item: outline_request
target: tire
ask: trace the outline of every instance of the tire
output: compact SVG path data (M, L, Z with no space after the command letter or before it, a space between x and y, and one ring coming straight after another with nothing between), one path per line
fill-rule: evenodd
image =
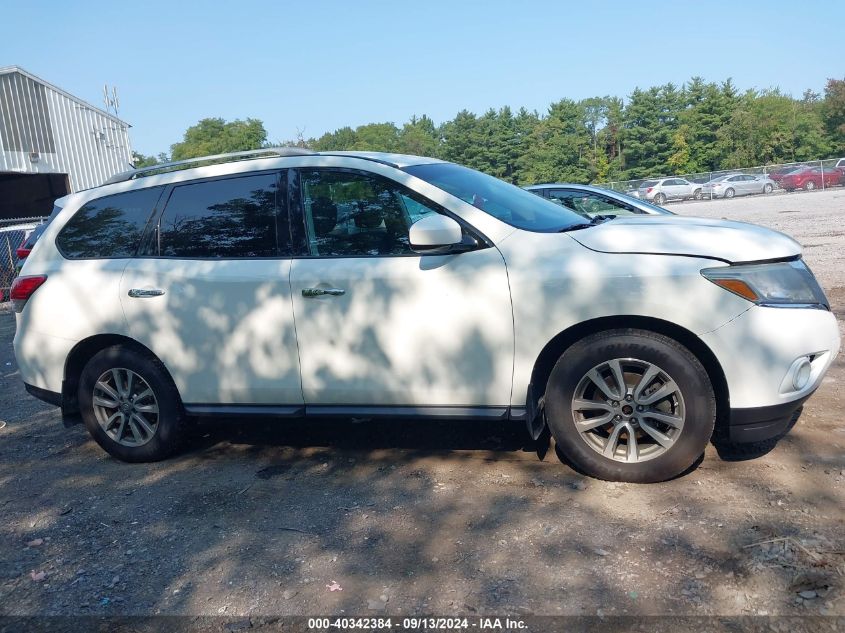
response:
M551 372L545 394L545 414L551 433L564 457L577 469L599 479L640 483L658 482L673 478L691 467L703 453L713 433L716 414L715 395L706 371L694 355L673 339L650 331L631 329L618 329L593 334L577 342L564 352ZM619 394L613 375L612 364L617 359L626 387L626 395L615 401L609 396ZM672 427L651 416L662 415L665 420L673 419ZM630 434L634 436L635 458L631 458ZM590 376L605 381L605 392ZM652 401L648 400L664 390L669 394ZM606 422L596 425L598 418L608 418ZM608 446L612 443L612 449L608 457ZM637 382L644 379L648 381L642 385ZM646 420L650 430L644 431ZM660 442L652 435L656 431Z
M693 198L696 200L702 200L702 193L701 189L697 189L694 191Z
M811 191L815 189L816 187L814 181L810 180L808 180L804 187L806 191Z
M774 187L770 184L765 184L764 187L763 192L764 194L768 194L772 193Z
M79 383L78 400L85 425L93 439L112 456L126 462L149 462L162 460L170 455L180 446L183 435L183 413L178 391L161 363L152 355L126 346L116 345L100 351L89 360L82 372ZM148 388L153 395L145 395ZM103 405L114 402L114 407Z
M654 203L658 205L662 205L666 203L667 199L666 195L662 193L657 193L654 198Z
M732 188L728 188L725 192L724 196L725 198L730 199L734 197L735 195L735 190Z

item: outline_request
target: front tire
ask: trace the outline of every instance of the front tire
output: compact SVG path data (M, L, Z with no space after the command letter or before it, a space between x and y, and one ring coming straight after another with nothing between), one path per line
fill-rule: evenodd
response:
M693 196L694 200L702 200L703 195L701 189L696 189Z
M546 418L551 432L564 456L578 469L600 479L641 483L658 482L673 478L691 467L702 454L713 433L716 411L715 396L707 372L692 353L673 339L650 331L631 329L620 329L602 332L586 337L566 350L551 372L545 395Z
M124 346L116 345L100 351L88 361L79 379L78 400L85 425L93 439L112 456L127 462L149 462L161 460L172 454L180 445L183 433L183 418L181 402L175 386L160 361L150 354Z

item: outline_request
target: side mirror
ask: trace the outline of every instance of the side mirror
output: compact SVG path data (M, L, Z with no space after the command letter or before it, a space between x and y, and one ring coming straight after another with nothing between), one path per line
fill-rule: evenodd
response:
M409 238L411 249L415 252L423 254L445 254L462 252L477 247L476 240L468 236L464 236L460 225L452 218L438 214L432 214L417 221L410 227Z

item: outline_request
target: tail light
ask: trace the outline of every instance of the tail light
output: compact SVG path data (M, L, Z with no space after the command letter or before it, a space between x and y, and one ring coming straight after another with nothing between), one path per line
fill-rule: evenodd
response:
M15 312L20 313L28 300L34 293L47 279L47 275L37 275L35 276L25 276L15 278L10 289L10 296Z
M648 193L652 192L653 188L654 187L649 187L646 189L646 193Z
M25 248L26 240L25 238L20 246L15 250L17 258L22 260L29 256L31 252L31 248Z

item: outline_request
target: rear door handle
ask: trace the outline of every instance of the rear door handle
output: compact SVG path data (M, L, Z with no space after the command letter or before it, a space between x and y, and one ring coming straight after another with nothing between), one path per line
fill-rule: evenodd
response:
M302 296L308 298L328 295L333 296L341 296L345 294L345 290L337 288L302 288Z
M141 289L133 288L128 291L128 296L134 298L147 298L152 297L161 296L165 294L164 290L155 288L151 289Z

